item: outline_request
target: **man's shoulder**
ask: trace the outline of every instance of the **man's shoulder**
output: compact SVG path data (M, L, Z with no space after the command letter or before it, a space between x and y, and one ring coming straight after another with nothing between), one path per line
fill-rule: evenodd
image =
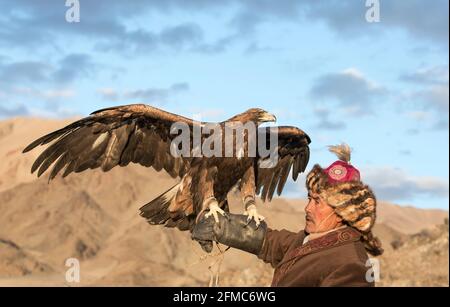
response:
M366 253L364 245L359 239L354 241L348 241L343 244L337 245L331 248L324 251L331 258L333 258L333 266L339 266L344 265L348 263L360 263L363 265L365 265L368 259L367 251Z
M331 256L337 260L332 263L346 262L347 261L353 262L358 260L366 262L367 256L363 243L361 241L361 234L357 231L350 227L346 227L314 240L310 242L312 250L316 249L318 252L322 252Z

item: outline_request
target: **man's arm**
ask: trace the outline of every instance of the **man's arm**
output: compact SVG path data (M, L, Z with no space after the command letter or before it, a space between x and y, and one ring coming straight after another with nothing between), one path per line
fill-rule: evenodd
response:
M298 234L288 231L284 229L280 230L273 230L268 228L266 232L263 245L258 255L257 256L265 262L270 263L272 267L276 267L283 258L285 254L289 248L294 242L298 238Z
M192 235L192 239L202 242L211 241L215 241L256 255L265 262L270 263L274 268L283 258L285 253L298 237L298 234L285 230L275 230L269 229L264 221L258 226L255 225L255 220L247 221L246 216L228 213L226 217L220 216L219 223L215 223L213 218L202 218L193 229Z

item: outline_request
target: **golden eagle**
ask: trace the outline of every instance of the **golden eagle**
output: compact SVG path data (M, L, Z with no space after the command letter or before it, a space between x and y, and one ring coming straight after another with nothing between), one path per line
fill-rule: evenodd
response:
M274 167L269 168L261 166L265 158L258 154L251 156L247 146L251 137L265 137L270 142L270 127L259 127L260 123L276 121L276 117L261 109L253 108L215 125L223 132L228 123L255 124L257 132L253 136L245 129L244 134L244 151L240 156L236 153L231 156L212 156L208 157L195 155L177 156L171 152L172 143L178 135L171 133L175 123L180 123L185 126L193 140L196 121L143 104L135 104L102 109L61 129L39 138L26 147L23 152L27 152L40 145L51 144L41 153L32 166L31 173L37 170L39 177L53 164L49 177L49 182L62 170L64 177L73 172L81 172L87 169L101 168L105 172L118 165L125 166L132 162L160 171L163 169L174 178L180 177L180 182L140 209L140 213L149 223L175 227L181 230L192 230L198 216L205 210L217 220L217 215L228 211L227 194L236 184L241 192L247 215L258 223L264 218L256 213L255 195L260 193L263 200L271 200L275 190L280 196L290 171L294 180L304 171L309 159L309 149L310 137L297 127L277 126L277 145L273 150L277 151L278 161ZM200 135L203 142L213 133ZM193 154L194 148L192 140L188 152ZM211 123L200 122L199 126L206 126ZM236 144L237 135L233 135L233 144Z

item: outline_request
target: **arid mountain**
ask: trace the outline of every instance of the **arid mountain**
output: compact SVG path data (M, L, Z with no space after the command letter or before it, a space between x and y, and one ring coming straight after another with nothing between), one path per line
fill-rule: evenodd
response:
M423 285L432 286L440 286L449 284L449 231L448 218L445 223L436 226L431 229L427 229L413 235L409 235L394 243L395 250L390 253L389 257L380 257L381 276L379 285L384 286L419 286Z
M183 286L207 285L220 264L220 285L243 286L263 286L271 284L272 269L252 255L231 249L221 254L217 247L211 256L203 253L196 242L192 241L189 233L147 224L138 214L138 208L163 192L175 182L167 175L136 165L131 165L125 168L118 167L107 173L96 170L71 175L64 179L58 177L48 185L46 177L38 179L29 173L31 165L38 153L32 152L24 155L20 152L30 142L39 136L66 124L72 120L61 121L21 118L0 122L0 211L0 285L79 285L66 283L65 276L67 258L77 258L81 263L81 285L118 285ZM448 226L439 226L449 214L445 210L424 210L381 202L378 211L378 221L374 232L382 239L387 253L381 257L381 285L448 285ZM269 204L258 204L270 227L299 231L304 224L304 200L276 198ZM231 211L237 213L243 210L237 196L230 192Z
M23 250L23 249L13 242L9 240L5 240L0 238L0 276L3 278L15 278L30 275L32 274L45 276L45 274L52 273L52 269L47 265L40 262L35 259L36 258Z
M60 121L26 118L15 118L0 122L0 142L2 146L0 148L0 155L2 158L0 162L0 192L15 186L20 183L28 182L36 178L30 174L30 167L37 156L39 152L33 152L28 155L21 155L24 145L32 141L41 134L53 131L70 122L72 120Z

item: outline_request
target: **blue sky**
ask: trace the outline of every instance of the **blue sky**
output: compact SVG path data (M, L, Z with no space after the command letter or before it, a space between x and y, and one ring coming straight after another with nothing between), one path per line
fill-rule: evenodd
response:
M380 0L380 23L367 23L365 1L347 0L331 1L207 0L125 1L103 0L92 1L80 0L80 23L68 23L65 19L67 8L64 0L14 1L0 0L0 119L18 116L64 117L84 115L102 107L141 102L189 117L198 116L207 121L219 121L252 107L261 107L277 115L279 125L295 125L306 131L312 138L310 168L316 162L326 167L336 159L325 146L345 141L354 149L352 163L361 170L362 179L372 187L380 200L426 208L448 208L449 149L448 58L448 0ZM296 183L291 182L285 192L286 196L297 197L306 195L302 176Z

